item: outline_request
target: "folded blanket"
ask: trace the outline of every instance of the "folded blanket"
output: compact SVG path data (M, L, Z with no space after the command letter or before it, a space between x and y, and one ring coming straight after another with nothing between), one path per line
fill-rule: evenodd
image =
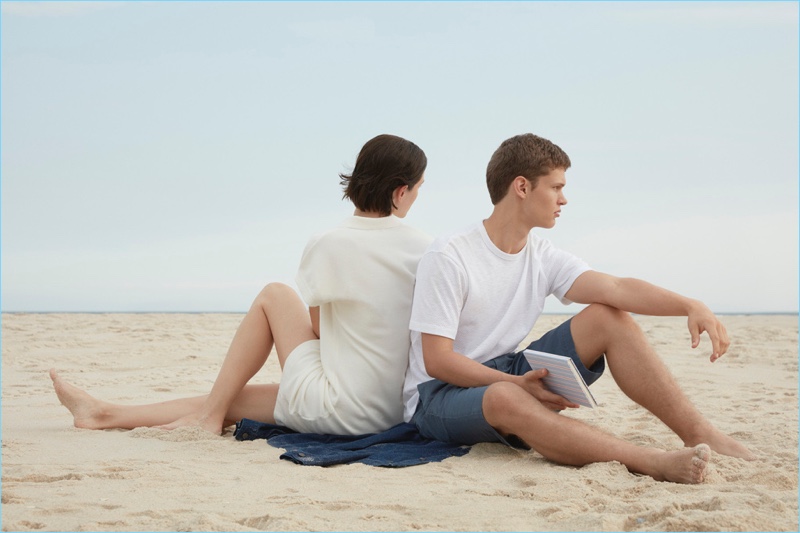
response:
M280 457L302 465L325 466L358 462L373 466L392 467L404 467L440 461L448 457L465 455L469 451L469 447L428 439L420 435L414 424L401 423L381 433L352 436L342 436L295 432L287 427L263 423L248 419L243 419L236 424L234 436L237 440L245 440L266 439L270 445L286 449Z

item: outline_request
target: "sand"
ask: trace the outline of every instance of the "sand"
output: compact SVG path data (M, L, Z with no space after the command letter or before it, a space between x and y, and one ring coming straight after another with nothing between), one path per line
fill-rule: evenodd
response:
M554 465L534 452L516 451L498 444L478 445L466 456L400 470L353 465L326 468L301 466L279 459L281 451L261 441L236 442L229 433L217 437L197 430L163 431L152 429L94 431L73 428L70 413L58 403L46 371L56 366L66 379L103 399L126 403L143 403L208 392L242 314L2 314L2 530L7 531L299 531L473 530L490 531L798 531L798 320L796 316L723 316L733 342L729 353L715 364L708 363L709 341L692 352L684 318L636 318L697 406L721 429L735 436L760 455L754 462L713 454L705 483L693 486L664 483L630 473L619 463L594 464L581 468ZM601 406L569 413L630 441L668 449L680 448L682 442L650 414L624 397L608 373L592 389ZM278 362L273 357L253 380L269 383L279 378ZM543 316L532 337L561 322L564 317Z

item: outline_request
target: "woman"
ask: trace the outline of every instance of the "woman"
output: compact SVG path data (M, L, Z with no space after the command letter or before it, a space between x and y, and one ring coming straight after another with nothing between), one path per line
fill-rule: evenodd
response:
M101 401L65 381L51 368L50 373L59 400L72 412L76 427L95 429L153 427L172 429L183 426L198 426L217 434L241 418L285 425L297 431L336 434L358 434L380 432L402 421L402 385L408 358L410 308L417 262L431 240L428 236L401 223L417 197L427 162L424 152L412 142L392 135L381 135L368 141L359 153L352 175L341 174L344 196L355 204L355 214L333 229L311 239L305 248L296 281L305 303L291 287L275 283L267 285L256 298L236 332L215 383L208 395L145 405L125 406ZM263 365L274 346L283 372L280 384L247 384Z

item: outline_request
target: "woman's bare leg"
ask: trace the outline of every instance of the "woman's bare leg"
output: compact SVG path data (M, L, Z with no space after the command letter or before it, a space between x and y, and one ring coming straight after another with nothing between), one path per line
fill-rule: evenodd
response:
M197 426L220 435L226 423L245 417L267 422L274 421L273 414L278 385L244 386L263 365L274 345L282 368L291 351L304 342L317 338L313 331L308 310L295 291L286 285L274 283L266 286L256 298L237 330L213 387L208 395L137 406L123 406L98 400L63 380L55 371L51 370L51 378L60 401L73 413L75 426L97 429L141 427L145 426L172 429L183 426Z
M256 298L236 333L211 391L199 409L159 427L172 429L183 426L197 426L220 435L229 409L246 384L264 364L274 344L282 368L290 352L304 342L316 339L307 308L294 290L283 284L273 283L266 286Z
M75 427L89 429L133 429L139 427L152 427L168 423L197 411L202 407L208 395L178 399L143 405L123 405L102 401L64 380L55 370L51 368L50 375L57 395L60 401L73 414ZM262 422L274 423L273 413L278 389L277 383L267 385L246 385L232 404L223 423L224 428L242 418L248 418Z

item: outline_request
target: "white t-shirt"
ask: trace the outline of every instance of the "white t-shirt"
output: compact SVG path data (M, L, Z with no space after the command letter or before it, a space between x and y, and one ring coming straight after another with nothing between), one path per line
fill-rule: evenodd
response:
M277 422L298 431L337 434L362 434L382 431L402 421L402 386L409 353L409 320L416 269L419 259L432 239L420 231L405 225L395 216L372 218L352 216L337 227L311 239L305 249L296 280L300 293L308 306L320 306L320 340L307 342L297 347L287 358L279 388L278 399L274 414Z
M591 268L584 261L552 246L550 242L530 233L525 247L516 254L505 253L493 245L482 222L463 231L436 239L419 262L410 325L412 343L404 387L405 420L409 422L417 407L418 397L417 385L432 379L425 370L421 345L421 332L454 339L454 351L482 363L514 350L530 332L541 313L547 296L553 294L566 304L571 303L564 297L577 277Z

